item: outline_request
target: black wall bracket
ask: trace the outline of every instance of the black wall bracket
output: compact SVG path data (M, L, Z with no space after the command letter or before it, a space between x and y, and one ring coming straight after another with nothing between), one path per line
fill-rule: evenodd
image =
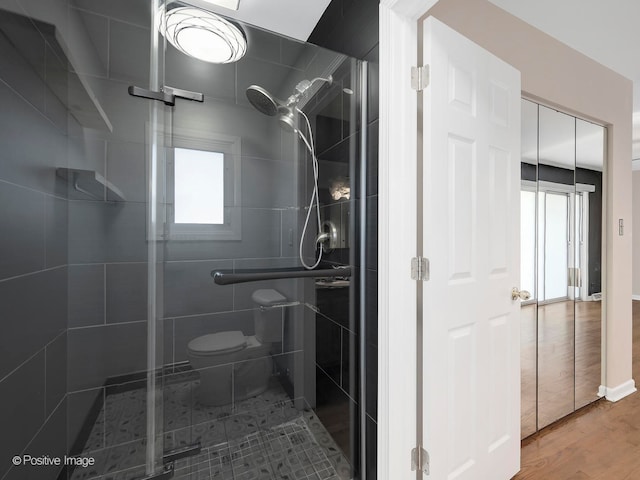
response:
M161 89L161 91L154 91L135 86L129 86L128 91L131 96L164 102L166 106L175 106L176 97L177 98L204 103L204 96L202 93L189 91L166 86Z

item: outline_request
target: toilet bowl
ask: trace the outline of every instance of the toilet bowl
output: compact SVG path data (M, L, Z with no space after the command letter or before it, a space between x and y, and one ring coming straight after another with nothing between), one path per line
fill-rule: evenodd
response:
M283 305L288 300L274 289L262 289L253 292L252 299L257 308L254 312L254 335L246 335L241 331L228 331L208 334L195 338L188 343L187 356L194 370L200 373L200 384L196 392L197 400L204 405L221 406L237 402L258 395L266 390L273 368L273 363L270 355L273 342L282 342Z

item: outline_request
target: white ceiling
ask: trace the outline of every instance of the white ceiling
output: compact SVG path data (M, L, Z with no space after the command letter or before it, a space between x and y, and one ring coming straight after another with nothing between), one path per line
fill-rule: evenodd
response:
M302 41L306 41L329 4L331 0L240 0L239 9L236 11L214 5L215 0L187 0L188 3L195 5L243 22Z
M494 4L609 68L634 81L634 133L633 158L640 158L640 56L637 51L640 44L640 29L637 24L640 17L640 0L535 0L489 0Z
M494 4L613 70L634 81L634 109L633 158L640 158L640 56L637 49L640 44L640 29L636 26L640 15L640 0L497 0L489 0ZM188 2L252 25L300 40L306 41L331 0L240 0L239 10L235 11L214 5L215 0L187 0Z

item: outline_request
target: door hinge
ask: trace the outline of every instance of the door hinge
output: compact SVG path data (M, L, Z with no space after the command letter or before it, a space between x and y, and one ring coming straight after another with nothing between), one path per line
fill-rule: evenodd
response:
M430 276L430 268L429 259L422 257L413 257L411 260L411 278L415 280L422 281L428 281Z
M411 86L414 90L421 91L425 89L429 84L430 78L430 74L429 65L425 65L423 66L415 67L411 67Z
M429 475L429 464L430 460L428 452L420 446L419 446L411 450L411 465L412 471L420 471L424 474Z

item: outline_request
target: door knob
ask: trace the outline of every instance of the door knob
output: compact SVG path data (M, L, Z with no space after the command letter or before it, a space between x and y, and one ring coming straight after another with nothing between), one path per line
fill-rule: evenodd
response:
M515 300L514 301L518 299L525 301L531 299L531 293L525 290L520 290L516 287L513 287L512 291L511 292L512 300Z

